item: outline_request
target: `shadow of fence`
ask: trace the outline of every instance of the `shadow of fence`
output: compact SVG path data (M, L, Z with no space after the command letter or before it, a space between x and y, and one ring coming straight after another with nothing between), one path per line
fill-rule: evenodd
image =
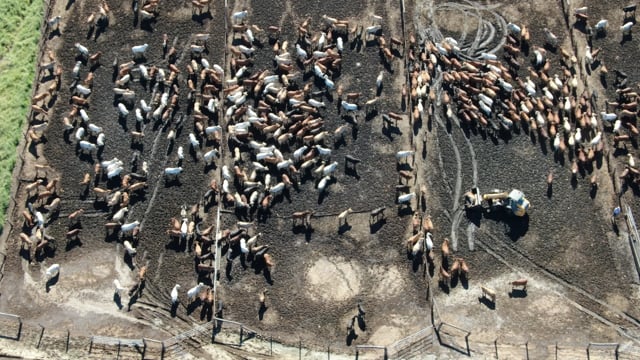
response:
M522 358L527 359L537 359L541 358L550 359L640 359L640 349L630 344L589 342L585 343L546 343L539 341L526 340L519 342L510 341L506 339L496 338L493 342L489 342L473 338L471 331L443 321L439 308L435 300L431 299L431 308L433 329L440 346L455 352L462 356L502 359Z
M634 263L639 277L640 275L640 237L632 210L629 205L625 204L624 206L625 212L625 218L629 234L629 241L631 250L633 257Z

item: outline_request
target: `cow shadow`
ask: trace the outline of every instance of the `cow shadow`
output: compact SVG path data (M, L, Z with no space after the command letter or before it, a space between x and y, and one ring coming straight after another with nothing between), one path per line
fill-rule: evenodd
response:
M495 310L496 307L494 302L490 300L485 297L481 296L482 297L478 297L478 299L479 303L483 304L488 308L491 310Z
M116 304L119 310L122 310L123 308L122 300L120 294L116 291L114 291L113 298L114 303Z
M423 263L423 257L418 255L414 256L409 251L408 256L410 256L412 259L412 270L414 273L418 272L420 268Z
M164 184L165 186L165 188L170 188L176 186L181 186L181 183L178 177L174 177L176 178L165 178Z
M294 224L296 225L292 225L292 232L295 234L301 234L306 233L310 231L312 231L313 230L309 227L303 224Z
M46 288L46 292L49 293L52 286L56 285L58 283L59 279L59 273L53 277L48 280L47 281L45 285Z
M127 116L123 116L122 114L119 114L118 119L118 123L126 134L127 132L128 134L129 130L127 123ZM117 107L117 104L116 105Z
M355 340L359 337L358 336L355 332L356 331L352 331L348 333L346 339L346 344L347 346L351 346L354 340Z
M258 311L258 316L260 321L262 321L264 317L264 315L268 308L264 303L262 303Z
M338 234L341 235L348 231L350 231L352 228L352 226L347 223L343 223L345 224L340 225L338 230Z
M325 190L319 193L318 197L317 204L320 205L324 202L325 198L330 194L326 188ZM330 183L328 181L327 185L328 187Z
M96 22L94 38L94 41L97 41L100 36L101 35L106 32L107 29L109 24L108 17L107 18L101 19L100 19Z
M134 257L132 256L125 250L124 257L124 261L125 263L132 271L135 270Z
M451 277L450 286L451 288L455 288L458 284L460 280L458 276L456 275Z
M265 267L263 271L263 275L265 279L269 285L273 285L274 284L273 277L272 279L271 273L268 267Z
M203 305L200 312L200 320L202 321L206 319L209 321L210 321L213 315L213 311L212 304L203 304Z
M382 134L386 137L387 137L389 141L393 141L395 139L393 136L394 134L400 136L402 135L402 132L398 126L387 124L388 125L382 127Z
M460 278L460 282L462 286L465 290L468 290L469 288L468 278L465 276L461 276Z
M154 16L154 18L140 20L140 29L143 30L150 32L154 32L153 25L157 24L157 20Z
M201 301L199 297L196 297L192 302L187 305L187 315L189 315L195 311L201 304Z
M508 294L510 298L523 298L527 297L527 291L522 289L512 289L510 293Z
M409 206L401 205L403 206L399 207L397 213L398 217L402 217L413 214L413 209Z
M198 14L193 14L191 18L194 21L202 25L204 24L205 20L211 20L213 19L212 15L210 11L209 11Z
M61 29L57 28L56 29L50 32L48 36L48 40L50 40L57 36L61 36L62 35L60 30Z
M450 292L450 288L448 284L443 281L439 281L438 284L439 288L446 294L448 295Z
M175 302L177 303L172 303L170 311L170 314L172 318L177 316L177 311L179 304L179 302Z
M348 167L345 163L344 171L345 175L354 177L356 180L360 180L360 177L355 167Z
M232 281L233 279L232 273L233 267L233 261L228 259L225 268L225 275L228 281Z
M82 247L83 244L79 237L75 237L75 238L68 240L65 245L65 251L67 251L67 252L72 250L76 247Z
M28 249L23 247L21 247L19 251L19 256L25 260L30 262L31 260L30 254Z
M379 220L374 223L370 223L370 234L374 234L380 230L385 223L386 225L386 218L385 220L384 218Z
M357 316L357 320L358 326L359 327L361 331L366 331L366 324L363 316Z

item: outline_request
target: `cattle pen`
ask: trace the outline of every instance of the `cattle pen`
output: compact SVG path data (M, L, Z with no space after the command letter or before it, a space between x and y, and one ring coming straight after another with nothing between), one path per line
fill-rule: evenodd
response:
M51 358L398 358L635 358L640 340L636 214L638 190L635 90L629 85L638 75L633 65L635 12L622 2L559 1L547 12L541 2L459 1L252 1L154 0L82 2L53 0L45 3L31 108L18 152L12 195L0 244L0 355ZM518 210L512 197L518 194L531 205ZM467 196L469 188L479 190L477 204ZM618 206L624 210L623 220L610 214Z

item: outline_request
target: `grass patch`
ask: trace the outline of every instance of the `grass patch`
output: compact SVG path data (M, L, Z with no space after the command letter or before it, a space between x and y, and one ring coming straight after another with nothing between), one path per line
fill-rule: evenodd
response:
M0 0L0 114L1 118L0 123L0 227L4 226L9 199L13 168L15 164L17 153L16 149L21 137L23 125L30 106L31 87L35 74L35 63L38 52L39 31L43 14L43 2L39 0Z

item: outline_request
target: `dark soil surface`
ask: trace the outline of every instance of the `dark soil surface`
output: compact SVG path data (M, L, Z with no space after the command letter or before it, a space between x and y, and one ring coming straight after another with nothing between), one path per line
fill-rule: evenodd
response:
M430 325L428 288L447 312L467 315L453 320L469 327L481 327L485 319L502 316L523 334L539 332L544 340L565 333L561 326L539 326L545 311L563 303L568 309L558 323L579 328L597 340L618 341L615 327L624 327L634 334L638 327L636 279L627 244L612 231L608 216L616 201L608 167L621 167L617 160L610 165L605 152L573 179L569 168L576 153L555 154L551 141L518 124L515 131L493 134L447 119L445 106L434 104L435 115L409 121L413 104L402 104L401 89L407 78L403 46L396 47L393 66L384 64L376 41L355 42L352 34L346 34L341 71L335 71L331 79L346 92L360 92L359 105L376 96L376 77L385 73L376 113L358 112L357 122L341 108L337 91L328 92L312 72L294 63L294 88L310 84L327 107L318 110L330 135L342 124L350 124L344 142L325 141L339 167L325 194L317 192L319 177L309 174L274 200L267 214L238 214L232 205L213 204L200 211L204 227L215 223L219 205L221 214L219 229L235 229L237 220L255 222L250 234L263 233L258 245L267 244L276 265L268 272L260 261L238 254L238 249L222 249L215 301L224 302L224 317L270 335L282 342L320 348L329 344L339 352L354 344L388 344ZM231 80L229 44L241 44L240 37L226 31L230 14L247 8L247 23L263 28L281 26L278 45L288 41L288 50L295 59L298 25L308 17L312 36L322 31L322 14L349 21L349 28L372 25L372 14L382 15L382 34L404 39L399 4L380 1L249 1L230 3L227 13L221 3L198 15L182 1L161 1L157 21L145 22L133 15L131 3L111 4L108 28L89 31L85 20L98 6L86 3L56 4L63 18L59 33L52 32L48 44L64 71L57 99L49 104L49 126L43 144L29 144L26 160L50 165L46 183L59 176L60 214L46 224L47 234L57 239L57 248L31 260L20 248L19 231L28 231L20 214L28 197L22 185L9 239L3 289L22 283L14 293L2 292L0 310L39 320L57 308L56 320L84 309L74 326L95 334L99 328L97 317L136 318L139 328L175 334L210 317L199 300L189 306L186 291L200 282L213 287L213 275L197 275L192 245L168 237L171 217L179 218L181 206L199 203L213 178L222 184L221 169L224 164L233 169L233 145L223 140L215 166L206 166L200 155L216 145L200 137L200 149L190 150L189 133L197 133L187 83L193 34L210 33L204 57L212 64L220 64ZM128 116L119 118L112 61L122 64L132 59L131 46L149 44L144 58L135 63L170 70L163 49L163 33L177 50L179 102L168 122L149 120L136 124L134 110L143 98L149 104L155 89L134 70L129 87L137 96ZM96 199L90 188L120 189L120 176L110 180L102 175L86 189L78 184L86 173L92 174L95 163L116 157L124 162L123 174L140 173L143 160L148 164L147 188L132 196L125 222L140 221L140 234L132 242L138 253L131 262L117 234L105 233L104 225L117 210ZM411 235L412 212L433 216L437 265L442 239L451 238L454 256L465 257L471 270L470 282L446 289L437 286L437 267L425 280L423 266L406 254L405 240ZM100 66L81 65L80 80L92 70L95 76L87 110L91 123L102 127L107 140L103 150L88 155L80 153L73 131L64 131L63 119L71 109L72 70L77 61L76 42L102 54ZM536 2L491 8L485 15L496 27L496 37L486 43L487 50L498 46L505 30L499 18L525 25L531 30L531 46L542 46L544 26L559 35L561 47L583 51L569 35L573 17L535 7ZM506 302L493 312L471 310L480 284L516 279L523 274L554 291L530 318L522 320L518 304ZM610 33L593 41L593 48L601 47L604 64L628 73L630 85L637 76L630 51L637 39L620 44L618 25L621 6L587 1L591 19L609 16ZM521 218L502 212L464 213L462 194L475 184L482 191L521 189L532 204L528 215ZM409 192L427 186L426 203L408 208L396 206L398 170L411 168L409 164L397 165L395 152L410 149L415 141L416 157L412 163L417 179L409 181ZM148 265L146 287L128 315L112 302L113 277L130 286L141 265ZM273 58L276 38L257 32L249 74L275 70ZM438 10L438 26L443 36L472 38L471 28L445 16L452 10ZM347 325L359 302L366 310L366 327L353 342L345 340ZM80 245L65 247L65 234L69 229L67 215L82 208ZM429 23L410 1L405 14L407 33L421 34ZM59 283L47 294L40 274L54 262L62 265ZM221 94L221 110L209 116L208 125L221 125L226 140L228 123L224 116L229 105ZM291 214L307 210L315 211L310 228L292 224ZM177 316L172 316L170 292L175 284L182 285ZM246 145L239 165L251 174L254 158ZM550 74L561 73L559 53L549 50ZM381 113L403 113L397 127L384 125ZM369 211L385 205L385 220L370 225ZM165 167L182 166L183 172L174 181L163 176ZM345 154L362 159L355 173L346 169ZM519 76L525 77L533 54L523 54ZM348 225L339 227L337 215L350 207L355 211L348 216ZM609 83L596 103L615 98L615 90ZM289 147L280 149L286 160L302 144L292 140ZM29 164L20 177L25 186L35 175ZM258 293L267 288L266 311L260 311ZM140 144L131 142L131 130L146 134ZM582 307L606 319L605 325L582 312ZM589 182L592 174L598 174L599 190L593 192ZM630 190L624 196L635 211L639 208ZM166 137L171 129L178 129L173 145ZM86 296L86 303L71 300L78 292ZM551 170L555 177L550 189L545 179ZM184 147L185 160L178 160L177 147ZM251 93L248 102L257 107L258 99ZM256 140L275 143L256 132ZM232 194L243 189L232 181ZM274 184L282 180L279 173L273 172ZM505 326L497 335L515 330ZM291 107L282 105L275 110L290 111ZM624 160L622 149L613 153ZM557 10L560 4L544 4ZM75 127L82 125L79 115Z

